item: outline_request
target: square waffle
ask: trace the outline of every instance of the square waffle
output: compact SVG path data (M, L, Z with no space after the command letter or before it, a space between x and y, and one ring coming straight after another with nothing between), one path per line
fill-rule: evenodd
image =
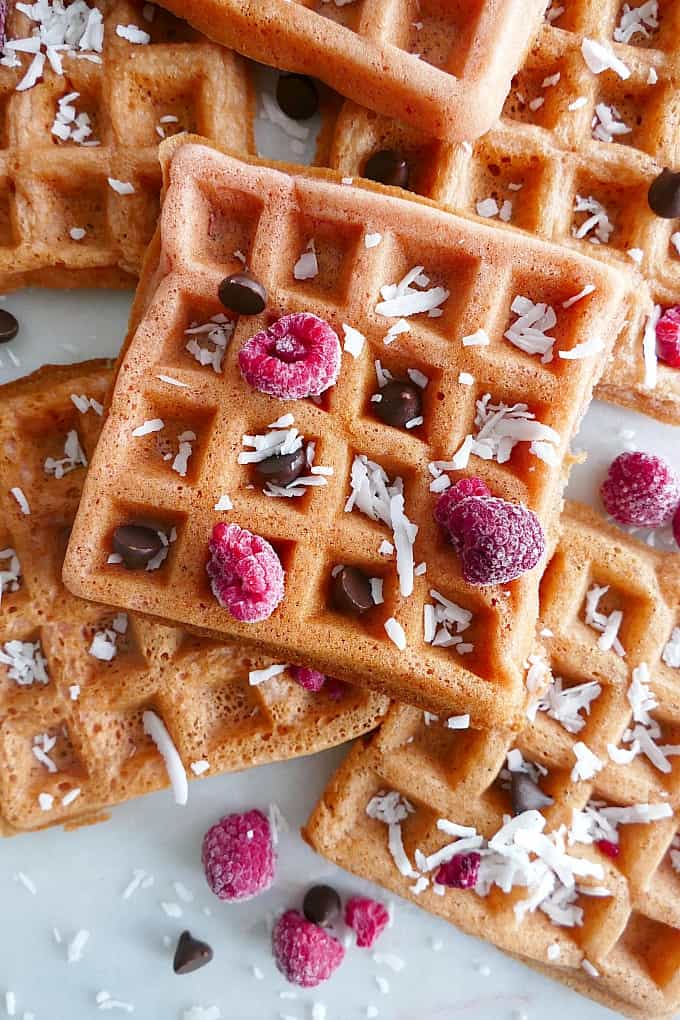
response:
M480 399L525 403L559 438L551 464L518 448L506 463L470 457L468 472L482 476L495 494L533 508L550 537L557 525L570 441L607 353L543 364L502 340L516 293L560 306L556 342L571 349L597 336L611 343L619 327L620 289L617 274L593 261L533 239L463 220L425 203L404 202L375 186L348 187L332 173L241 162L204 143L178 140L161 149L168 182L160 232L148 258L108 418L86 485L65 565L65 582L77 595L183 623L204 633L248 641L279 660L302 662L334 677L371 686L403 701L501 720L518 711L523 697L522 661L530 651L538 608L538 569L505 586L474 587L463 580L459 560L434 523L430 463L449 459L473 429ZM249 387L238 369L238 351L244 341L284 313L312 311L342 333L347 323L366 337L362 352L344 354L338 383L317 402L276 400ZM208 538L218 520L237 523L271 542L286 571L286 595L274 613L261 623L240 624L213 599L205 569ZM296 499L267 499L255 484L252 469L237 462L243 436L256 434L289 412L302 434L317 443L317 462L333 469L327 485ZM414 563L426 562L426 573L415 574L413 595L401 595L394 556L380 553L391 532L360 512L345 512L354 457L365 454L404 484L406 514L418 527ZM197 365L186 349L187 329L223 311L216 297L221 279L242 268L242 259L267 290L269 303L263 315L237 318L221 372ZM429 285L449 291L440 316L412 315L409 329L388 346L383 342L390 322L374 312L382 285L400 279L415 266L424 266ZM382 424L372 409L376 389L375 358L400 377L411 368L426 377L423 427L410 432ZM151 573L109 562L113 530L127 521L151 518L178 535L162 568ZM334 567L350 564L383 581L383 601L359 620L333 609L329 593ZM433 589L470 614L465 654L424 641L423 617ZM189 473L180 479L159 456L158 436L174 436L188 428L197 436ZM311 279L295 279L294 264L314 239L318 272ZM483 326L492 338L486 347L465 347L461 339ZM404 629L406 646L401 650L384 629L394 619ZM161 421L160 433L133 438L133 431L146 421ZM596 289L564 310L561 305L589 285ZM224 493L234 506L224 516L214 508Z
M90 458L103 420L88 401L104 401L114 375L108 363L90 362L75 366L48 368L0 389L0 832L7 833L61 824L72 826L102 817L103 809L168 785L164 761L143 729L143 712L151 709L164 721L190 779L196 774L214 775L323 750L373 728L387 711L387 699L347 686L344 691L307 693L284 672L252 687L248 675L257 663L244 647L199 638L138 616L124 617L102 606L89 604L68 594L61 583L61 565L85 472L83 464L62 463L62 478L53 463L64 461L64 443L70 431L76 432L85 460ZM10 674L10 642L28 643L43 660L47 681L17 682ZM31 514L24 514L11 489L24 496Z
M375 110L389 116L398 115L423 127L434 136L457 139L476 138L489 128L498 115L512 78L540 23L547 0L354 0L349 4L323 0L164 0L163 6L187 20L210 38L264 64L315 76L356 101L369 102Z
M306 826L305 836L314 848L339 865L387 887L468 932L481 937L630 1017L672 1017L680 1008L680 865L677 810L680 805L680 763L670 756L671 770L662 774L641 755L625 766L608 758L608 745L618 745L631 720L631 705L626 696L633 669L647 662L656 703L651 714L661 728L660 744L675 744L680 733L680 659L678 645L680 613L680 558L664 556L606 524L590 509L572 503L564 513L561 540L544 576L541 592L541 634L553 674L566 689L596 681L600 693L579 716L580 731L573 732L542 710L515 735L493 730L453 730L413 708L395 705L374 738L359 741L333 779ZM603 875L584 877L572 906L583 912L579 923L559 923L535 906L519 920L514 907L536 889L492 887L487 896L470 889L414 887L415 875L401 875L388 848L387 825L366 813L367 803L379 793L395 791L415 809L401 824L402 843L412 867L418 848L428 856L452 841L436 823L442 818L472 828L489 840L511 813L509 791L499 776L510 748L519 749L525 761L541 769L540 787L554 802L543 810L547 831L573 826L572 811L582 811L590 801L613 808L662 804L667 817L618 824L618 857L606 856L595 843L567 845L567 853L602 866ZM624 612L619 636L626 657L602 648L601 635L585 624L586 595L593 585L608 586L606 610ZM575 743L583 742L604 764L594 777L574 781ZM610 896L588 894L588 885L606 887Z
M253 99L244 61L200 36L186 24L150 4L125 0L96 0L90 6L102 13L104 25L102 50L61 54L64 74L57 74L46 59L44 74L33 87L23 87L35 54L16 53L17 67L0 66L0 290L37 284L58 287L134 287L158 215L161 174L157 153L160 137L180 131L200 131L213 137L228 138L235 149L252 150ZM37 26L10 1L5 37L8 41L26 39ZM133 28L144 33L147 43L134 43L116 32ZM61 109L63 121L71 121L65 139L52 133ZM88 117L90 134L80 135L73 117ZM116 192L109 179L125 187Z
M413 126L381 118L350 103L335 108L336 122L330 114L322 134L320 161L348 175L360 174L368 156L382 148L399 148L411 163L411 189L461 213L476 215L479 203L491 199L496 205L494 223L500 213L513 226L586 252L629 271L628 321L598 389L598 395L675 424L680 424L680 370L663 364L647 368L643 351L643 337L655 305L666 307L680 300L680 240L676 221L657 217L646 202L649 185L665 166L677 166L677 140L680 129L680 45L679 41L680 5L672 0L658 3L658 28L642 26L625 44L615 40L625 22L625 10L641 6L612 0L574 0L567 4L553 3L507 98L499 122L472 147L436 142L420 125ZM590 71L580 49L587 38L608 46L631 72L624 81L611 69L597 75ZM573 236L592 214L587 210L576 212L577 197L594 199L604 208L612 228L605 244L594 226L582 237ZM630 130L621 134L604 133L597 109L618 110L616 118Z

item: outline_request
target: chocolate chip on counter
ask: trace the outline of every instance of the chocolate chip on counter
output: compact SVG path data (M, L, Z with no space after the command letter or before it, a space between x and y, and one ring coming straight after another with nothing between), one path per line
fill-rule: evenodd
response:
M310 887L305 896L303 903L303 911L305 918L309 921L323 926L328 924L334 920L340 912L341 908L340 898L336 890L327 885L318 885Z
M240 272L226 277L220 284L218 293L221 303L228 309L240 315L255 315L260 313L265 309L267 302L267 292L260 282L248 272Z
M409 169L408 162L398 150L386 149L377 152L370 156L364 165L363 176L366 178L382 184L407 189L409 182Z
M375 603L372 595L369 577L358 568L350 566L343 566L333 579L332 594L334 605L340 610L355 615L360 615L374 607Z
M680 173L676 173L665 167L648 188L648 204L652 211L659 217L669 219L680 217Z
M124 566L130 569L137 569L144 568L161 550L163 543L157 532L152 528L139 525L123 525L115 529L112 540L113 550L122 557Z
M296 120L308 120L317 112L319 105L319 96L316 84L311 78L298 74L281 74L278 80L276 92L276 99L282 111L290 118Z
M19 329L19 324L15 316L5 309L0 309L0 343L9 342L17 336Z
M213 960L214 953L211 947L206 943L193 937L189 930L184 930L179 937L173 962L173 969L176 974L186 974L198 970Z
M266 459L255 464L255 469L264 481L280 486L284 486L295 480L304 472L307 465L306 449L303 447L289 454L271 456Z
M377 415L387 424L397 427L404 428L407 423L422 414L422 400L420 388L410 382L401 380L392 380L379 390L379 394L382 399L374 404Z
M529 810L540 810L553 804L554 799L544 793L528 774L522 772L512 771L511 776L511 798L513 814L517 815Z

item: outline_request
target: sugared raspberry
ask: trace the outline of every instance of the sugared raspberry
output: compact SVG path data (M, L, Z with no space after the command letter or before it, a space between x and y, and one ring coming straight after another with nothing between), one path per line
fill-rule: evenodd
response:
M303 667L293 667L291 671L294 680L303 688L308 691L316 693L321 690L326 681L326 676L319 671Z
M389 914L386 908L380 903L372 899L360 897L352 897L347 903L345 909L345 923L356 932L356 943L358 947L370 948L389 922Z
M284 593L284 572L277 553L266 540L234 524L219 523L214 527L209 546L209 558L205 568L211 580L212 591L219 604L227 609L235 619L244 622L257 622L268 618L282 600Z
M343 960L345 952L341 943L330 935L320 926L306 920L298 911L288 910L277 920L272 933L272 947L276 965L289 982L305 987L314 987L329 978Z
M669 520L680 503L680 481L670 465L660 457L640 452L626 452L619 455L611 464L606 478L601 487L602 500L609 514L622 524L644 527L656 527Z
M463 499L469 496L477 496L482 497L492 495L484 481L476 477L460 479L457 483L446 490L440 495L435 508L435 519L445 530L449 530L448 522L451 511Z
M601 852L607 856L613 859L617 858L620 853L620 846L612 841L605 839L601 839L596 842L596 845Z
M269 888L273 882L275 859L269 822L262 812L254 809L245 813L226 816L208 830L203 840L202 858L207 880L212 891L222 900L237 901L250 899Z
M657 322L656 327L657 354L659 359L672 367L680 367L680 304L666 309Z
M680 505L674 515L672 525L673 534L676 542L680 548Z
M441 865L436 875L436 882L441 885L463 889L473 888L477 883L481 859L480 854L475 852L457 854L447 862Z
M485 496L469 496L449 508L446 527L453 545L461 558L463 576L468 583L475 585L490 585L510 582L536 566L545 549L545 537L539 520L532 511L521 505L511 503L500 498Z
M260 391L282 399L300 399L321 394L337 381L340 367L341 351L338 336L326 321L310 313L300 312L282 317L267 329L256 334L245 343L239 354L239 363L242 374L249 384Z

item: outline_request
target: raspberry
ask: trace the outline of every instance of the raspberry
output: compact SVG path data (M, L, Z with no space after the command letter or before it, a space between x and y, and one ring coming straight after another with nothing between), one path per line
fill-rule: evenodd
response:
M613 859L617 858L620 852L620 848L618 844L612 842L606 839L601 839L596 842L596 845L600 851L607 856Z
M341 354L339 339L334 331L326 321L310 313L300 312L282 317L267 329L256 334L245 343L239 354L239 363L242 374L249 384L260 391L282 399L298 399L319 395L335 383L339 374Z
M526 507L491 496L469 496L449 507L445 526L452 542L461 559L463 575L467 582L474 585L504 584L511 581L536 566L545 549L545 537L540 522L534 513Z
M462 479L442 493L437 502L434 514L436 520L445 530L449 530L448 523L450 512L463 499L469 496L477 496L482 497L491 495L490 491L484 481L476 477Z
M289 982L305 987L314 987L329 978L343 960L345 951L341 943L330 935L320 926L306 920L298 911L288 910L277 920L272 933L272 947L276 965Z
M680 502L680 481L670 465L660 457L640 452L627 452L619 455L611 464L606 478L601 487L602 500L609 514L621 524L649 527L655 527L669 520Z
M477 882L481 859L480 853L471 852L456 855L440 867L436 875L436 880L438 884L450 887L465 889L474 888Z
M321 690L326 681L326 676L321 672L309 668L299 667L294 667L291 671L294 679L301 687L308 691L316 693Z
M352 897L347 903L345 909L345 923L356 932L356 943L358 947L370 948L388 924L389 916L387 909L380 903L372 899L360 897Z
M284 572L277 553L266 540L234 524L219 523L214 527L209 546L209 558L205 568L211 580L212 591L219 604L227 609L236 620L252 623L267 619L284 597Z
M202 859L208 883L211 889L220 899L230 901L248 900L269 888L273 882L275 859L269 823L261 811L255 809L245 813L226 816L208 830L203 840Z
M680 304L666 309L657 322L656 327L657 354L659 359L672 367L680 367Z
M672 528L674 537L676 542L679 547L680 545L680 505L674 515L672 523Z
M337 702L343 699L347 692L348 686L344 682L333 677L326 677L326 693L330 699Z

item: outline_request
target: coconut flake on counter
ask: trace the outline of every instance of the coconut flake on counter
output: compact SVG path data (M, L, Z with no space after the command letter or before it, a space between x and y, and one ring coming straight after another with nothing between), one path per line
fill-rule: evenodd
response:
M604 44L588 38L584 38L581 45L581 52L590 71L597 75L606 70L612 70L623 80L627 80L630 76L630 68L615 55L611 47Z
M621 657L625 657L626 653L618 637L619 630L623 619L623 612L618 609L607 615L599 610L598 606L601 599L609 590L609 586L603 586L593 585L586 594L585 615L585 624L600 632L601 636L598 640L598 648L603 651L613 650Z
M459 654L466 654L474 651L474 645L464 640L462 633L468 629L474 617L472 612L467 610L450 600L434 589L430 589L430 595L434 602L424 604L424 642L439 647L455 647Z
M450 292L441 286L429 286L430 280L424 273L424 267L419 265L412 268L398 284L389 284L382 286L380 291L383 300L376 305L375 311L378 315L395 318L407 317L425 312L431 317L438 317L443 314L441 306L449 297Z
M44 461L44 470L47 475L59 479L81 466L87 466L87 458L81 446L77 430L69 430L64 445L64 457L60 459L49 457Z
M224 354L232 337L236 324L223 313L217 313L204 323L194 323L184 331L184 337L188 339L184 347L201 366L211 366L214 372L218 374L222 372Z
M188 784L185 770L178 752L169 733L160 717L150 710L145 710L142 717L144 731L154 742L165 762L176 805L186 805L188 798Z

